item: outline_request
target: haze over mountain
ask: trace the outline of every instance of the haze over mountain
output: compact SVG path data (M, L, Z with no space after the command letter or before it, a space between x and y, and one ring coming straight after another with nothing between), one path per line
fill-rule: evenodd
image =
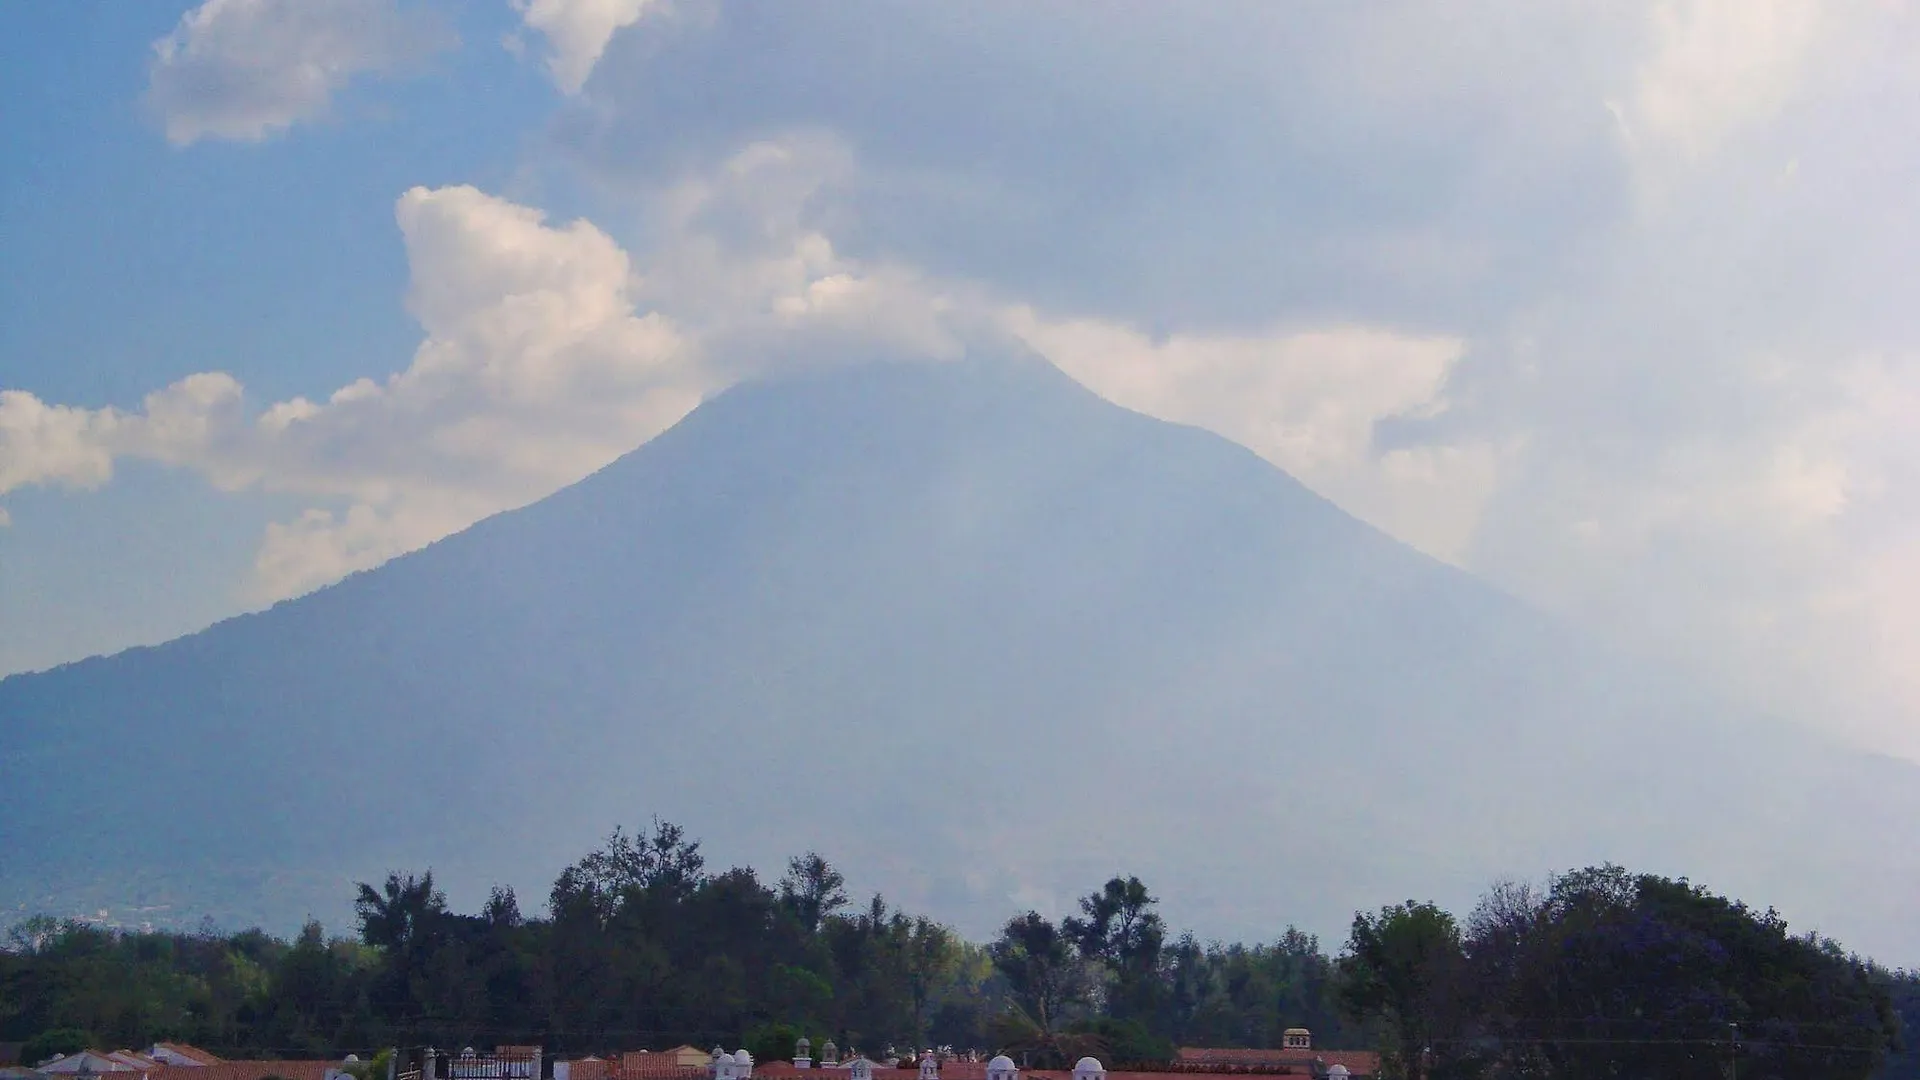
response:
M1115 870L1144 876L1175 923L1209 934L1268 937L1290 922L1337 935L1354 909L1414 896L1462 906L1490 880L1609 860L1682 875L1759 902L1895 963L1919 960L1920 855L1899 834L1920 816L1917 770L1721 704L1676 676L1604 654L1504 595L1363 525L1236 444L1109 405L1034 358L974 358L959 363L876 365L736 387L659 437L576 486L319 592L169 643L0 681L1 903L13 911L170 904L170 915L288 925L310 912L341 926L353 879L431 865L466 905L496 881L517 886L527 904L610 827L658 815L687 824L716 861L776 869L786 855L817 846L853 880L979 933L1026 905L1053 910Z

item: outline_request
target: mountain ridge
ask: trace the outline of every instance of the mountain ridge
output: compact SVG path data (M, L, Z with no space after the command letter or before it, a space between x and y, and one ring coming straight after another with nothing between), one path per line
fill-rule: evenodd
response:
M717 396L661 436L565 490L315 592L166 643L0 680L0 711L24 737L0 757L0 781L35 807L0 829L0 847L27 854L0 877L4 907L189 853L172 892L284 925L296 907L343 916L350 878L434 863L459 895L507 880L528 891L618 821L683 819L716 853L766 867L807 846L829 850L857 876L977 932L1018 905L1054 903L1117 869L1140 873L1211 933L1296 921L1333 933L1351 911L1409 893L1467 897L1490 880L1608 859L1702 877L1914 956L1920 937L1894 925L1896 882L1920 879L1886 824L1913 820L1914 802L1891 791L1912 769L1869 760L1718 703L1694 687L1595 653L1537 611L1353 518L1238 445L1111 406L1036 358L865 366L746 385ZM1888 879L1884 893L1844 898L1806 882L1808 872ZM1871 769L1889 776L1847 809L1819 805L1819 793ZM104 764L98 798L48 781L74 759ZM238 866L281 884L200 888Z

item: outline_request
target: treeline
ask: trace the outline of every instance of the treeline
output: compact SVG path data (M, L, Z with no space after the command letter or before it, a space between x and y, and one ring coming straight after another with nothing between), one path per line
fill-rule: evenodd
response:
M36 1039L35 1052L180 1040L231 1056L329 1056L387 1046L537 1044L568 1055L690 1043L744 1045L760 1057L788 1057L799 1034L878 1054L892 1045L1022 1049L1037 1063L1092 1046L1118 1061L1165 1060L1177 1042L1230 1046L1277 1045L1284 1027L1306 1024L1335 1043L1367 1039L1341 1012L1333 993L1334 963L1315 938L1288 927L1271 945L1221 945L1168 936L1154 898L1137 879L1117 879L1086 898L1080 914L1057 925L1033 913L1012 920L999 941L972 944L935 921L896 909L880 894L855 902L840 872L817 853L795 857L780 880L764 882L750 868L711 872L699 845L675 825L658 822L635 835L621 830L559 875L539 911L524 912L513 890L499 887L477 913L451 912L429 873L396 873L358 890L356 937L332 938L311 922L289 943L257 930L228 935L119 932L39 918L16 926L0 962L0 1040Z
M1351 1011L1382 1020L1381 1049L1394 1073L1435 1078L1521 1077L1734 1076L1745 1078L1914 1076L1917 1061L1901 1040L1903 1007L1911 1029L1920 1033L1920 976L1883 970L1816 935L1793 936L1776 913L1756 911L1687 883L1607 866L1558 875L1543 889L1504 884L1489 892L1464 922L1430 904L1404 903L1357 916L1340 962L1342 999Z
M386 1046L538 1044L567 1055L689 1043L744 1045L761 1060L787 1056L799 1034L880 1055L890 1047L940 1045L1020 1052L1034 1065L1062 1064L1091 1051L1116 1066L1168 1060L1177 1046L1278 1047L1285 1027L1310 1027L1319 1046L1381 1049L1390 1074L1447 1077L1669 1075L1736 1064L1741 1078L1920 1077L1920 1062L1900 1044L1901 1017L1920 1032L1920 977L1881 970L1823 940L1791 935L1780 920L1674 881L1604 867L1560 876L1543 889L1498 887L1463 921L1430 905L1409 903L1359 915L1337 956L1292 927L1263 945L1222 945L1169 934L1155 898L1138 878L1116 877L1082 899L1077 913L1056 922L1031 911L1011 919L994 941L978 946L877 896L854 902L839 871L816 853L795 857L777 882L744 869L710 872L698 844L668 823L635 834L620 831L561 874L534 915L503 887L475 914L451 912L429 873L398 873L358 889L358 936L332 939L315 923L288 942L256 930L227 935L116 932L40 919L15 926L0 960L0 1040L33 1040L28 1055L183 1040L233 1057L332 1056Z

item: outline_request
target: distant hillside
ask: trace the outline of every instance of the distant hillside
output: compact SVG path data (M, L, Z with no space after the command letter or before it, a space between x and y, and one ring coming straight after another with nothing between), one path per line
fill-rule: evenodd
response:
M309 596L167 644L1 681L0 908L149 903L285 928L309 912L341 920L353 878L432 864L464 905L497 880L539 897L561 864L612 826L659 814L684 822L715 851L768 867L800 847L823 845L852 878L981 934L1013 904L1056 905L1117 869L1142 875L1202 932L1261 937L1291 921L1339 932L1354 909L1435 890L1463 905L1489 880L1612 859L1764 898L1896 963L1920 957L1916 772L1729 709L1675 680L1603 657L1508 598L1369 529L1236 445L1105 404L1038 360L870 367L739 388L710 401L669 432L572 488Z

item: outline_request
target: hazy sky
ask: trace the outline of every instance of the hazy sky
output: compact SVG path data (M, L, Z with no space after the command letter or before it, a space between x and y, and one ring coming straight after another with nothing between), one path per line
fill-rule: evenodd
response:
M1920 14L1901 0L1678 0L1654 3L910 3L557 0L401 4L391 0L213 0L201 5L0 4L0 673L164 638L317 586L557 489L639 444L712 392L752 373L835 358L956 356L984 336L1015 336L1116 402L1234 437L1391 534L1614 639L1701 666L1730 688L1873 745L1920 758L1920 301Z

